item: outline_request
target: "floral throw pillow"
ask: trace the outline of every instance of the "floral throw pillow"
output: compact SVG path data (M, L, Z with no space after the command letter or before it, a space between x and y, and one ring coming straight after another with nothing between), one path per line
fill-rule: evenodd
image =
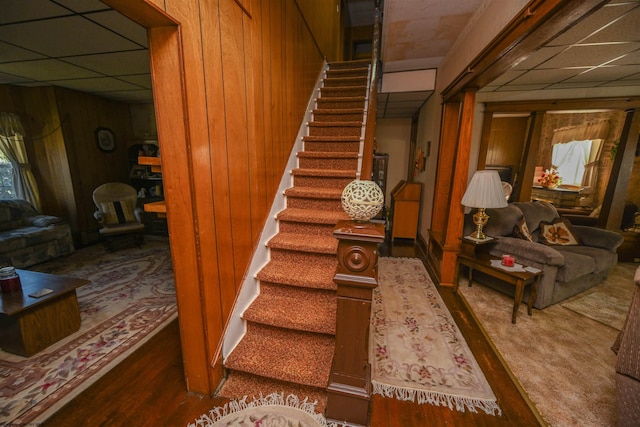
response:
M542 221L540 224L540 241L545 244L550 245L563 245L561 246L578 245L582 243L572 229L571 224L569 221L563 218L558 218L551 222Z
M533 241L533 239L523 216L522 215L517 222L513 229L513 236L524 240Z

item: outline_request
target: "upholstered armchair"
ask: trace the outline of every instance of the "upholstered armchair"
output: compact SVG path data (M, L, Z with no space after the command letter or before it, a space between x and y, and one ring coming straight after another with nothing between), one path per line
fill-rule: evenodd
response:
M634 278L636 285L628 315L622 330L612 348L617 353L616 374L616 386L618 405L618 425L622 427L640 425L640 265L636 270Z
M144 225L142 219L143 213L142 209L136 207L137 199L137 192L132 186L122 183L114 182L104 184L96 188L93 193L93 200L97 209L94 213L94 216L102 228L99 231L108 250L114 250L114 243L118 240L124 241L132 239L133 243L139 246L144 242Z

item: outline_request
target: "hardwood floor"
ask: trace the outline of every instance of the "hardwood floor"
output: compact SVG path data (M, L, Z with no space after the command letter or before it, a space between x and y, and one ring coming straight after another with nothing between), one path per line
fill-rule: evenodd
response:
M70 426L185 426L214 407L224 404L225 399L208 397L187 392L183 372L178 324L174 321L123 362L57 412L42 425L47 427ZM460 412L440 407L404 402L375 395L372 400L371 427L407 427L433 425L496 426L534 426L543 424L525 399L478 326L473 316L459 296L453 294L451 288L439 288L440 293L494 391L503 412L500 417L480 413ZM420 257L412 243L399 243L381 252L386 256Z

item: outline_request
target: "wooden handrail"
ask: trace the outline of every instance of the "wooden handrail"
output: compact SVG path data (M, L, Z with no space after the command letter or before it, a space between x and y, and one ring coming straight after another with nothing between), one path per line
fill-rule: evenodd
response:
M365 124L365 132L360 179L367 180L371 180L373 169L373 160L375 140L375 132L377 109L377 98L379 74L379 69L380 39L381 35L380 10L376 8L374 23L374 31L372 43L372 58L367 107L367 118Z

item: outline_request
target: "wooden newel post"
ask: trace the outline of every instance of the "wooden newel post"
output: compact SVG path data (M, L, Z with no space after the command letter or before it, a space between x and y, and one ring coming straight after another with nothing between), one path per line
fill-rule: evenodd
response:
M384 225L375 223L360 223L352 221L340 221L332 234L339 240L338 249L338 266L333 280L337 285L337 308L335 350L328 390L328 399L326 413L326 418L333 421L346 422L352 425L367 426L369 421L371 385L370 380L370 366L368 358L369 344L369 328L371 309L372 291L377 285L377 271L378 245L384 241Z

